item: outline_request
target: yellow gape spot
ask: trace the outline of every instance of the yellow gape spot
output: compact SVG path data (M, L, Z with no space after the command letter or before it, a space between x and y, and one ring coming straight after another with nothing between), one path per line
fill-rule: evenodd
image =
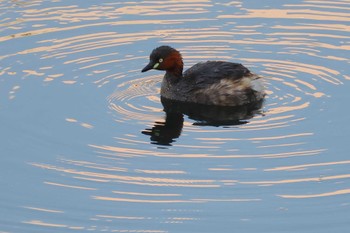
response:
M156 63L153 67L153 69L156 69L159 65L159 63Z

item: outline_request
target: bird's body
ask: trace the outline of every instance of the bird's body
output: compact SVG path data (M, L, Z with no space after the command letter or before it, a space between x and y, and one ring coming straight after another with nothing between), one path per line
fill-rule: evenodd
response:
M154 49L150 56L150 62L142 71L144 72L150 69L166 70L161 87L161 96L171 100L209 105L226 106L238 106L262 100L265 94L264 89L259 76L252 73L245 67L241 64L222 61L209 61L197 64L182 73L183 67L182 56L178 51L168 46L162 46Z

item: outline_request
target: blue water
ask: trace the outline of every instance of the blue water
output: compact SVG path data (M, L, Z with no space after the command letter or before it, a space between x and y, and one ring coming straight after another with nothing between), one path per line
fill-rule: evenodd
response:
M196 232L319 232L346 232L350 230L350 162L348 158L350 131L348 122L350 33L350 1L224 1L218 2L204 1L182 2L164 1L126 2L104 1L39 1L34 2L14 1L0 1L0 131L1 176L0 209L0 232ZM224 60L242 63L255 73L264 76L267 96L262 109L240 119L239 124L211 124L185 114L169 119L163 110L159 94L162 72L152 71L141 73L153 48L165 44L170 45L182 52L186 69L199 61Z

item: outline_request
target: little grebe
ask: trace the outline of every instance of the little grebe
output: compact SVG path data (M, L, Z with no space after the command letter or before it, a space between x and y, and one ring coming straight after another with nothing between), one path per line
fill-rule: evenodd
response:
M262 100L265 94L263 85L258 75L252 73L245 67L241 64L221 61L208 61L194 65L183 73L183 62L181 54L174 48L167 46L160 46L152 51L149 64L143 68L142 73L151 69L164 70L166 71L161 87L161 97L176 101L196 103L199 104L223 106L234 106L243 105Z

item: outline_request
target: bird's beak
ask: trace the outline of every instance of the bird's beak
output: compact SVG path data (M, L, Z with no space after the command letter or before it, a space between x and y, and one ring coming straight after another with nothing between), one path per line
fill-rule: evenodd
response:
M154 64L151 60L150 63L146 66L143 68L141 72L145 72L149 70L153 69L153 68L155 64Z

